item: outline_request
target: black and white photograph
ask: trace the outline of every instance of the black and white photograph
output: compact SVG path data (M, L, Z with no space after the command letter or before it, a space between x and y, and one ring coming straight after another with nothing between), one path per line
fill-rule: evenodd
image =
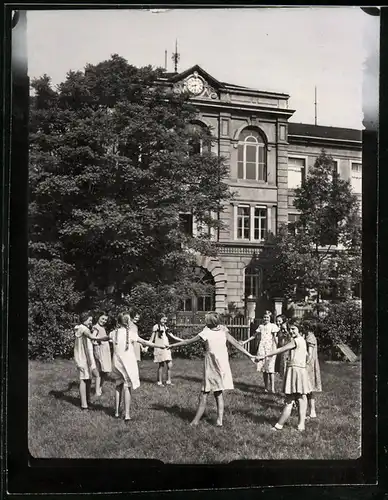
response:
M364 96L373 116L375 80L364 77L370 48L378 54L380 20L358 7L304 7L264 8L181 8L30 10L26 14L29 83L28 264L28 447L32 458L85 459L155 459L167 464L223 464L241 460L355 460L362 456L362 231Z

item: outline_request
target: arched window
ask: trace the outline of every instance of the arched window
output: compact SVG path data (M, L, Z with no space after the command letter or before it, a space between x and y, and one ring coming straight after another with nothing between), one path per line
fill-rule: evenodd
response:
M193 123L189 125L189 130L192 135L189 141L189 145L191 149L190 155L193 155L211 152L211 141L209 133L207 129L203 124Z
M260 267L254 265L250 265L246 267L244 276L245 280L245 298L252 299L256 299L261 296L262 280L262 271Z
M239 138L238 149L238 178L261 181L267 181L267 159L265 142L262 136L255 130L247 128L242 131Z

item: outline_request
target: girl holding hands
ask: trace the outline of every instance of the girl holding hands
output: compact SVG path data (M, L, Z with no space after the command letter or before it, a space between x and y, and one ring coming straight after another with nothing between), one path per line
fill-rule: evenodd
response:
M311 392L311 388L306 368L307 352L307 347L306 342L296 325L290 326L291 341L284 346L264 355L257 356L256 361L260 362L268 358L272 358L278 354L289 352L289 358L283 384L283 391L286 396L286 400L284 408L279 420L272 429L274 430L281 430L291 414L294 400L298 402L299 414L298 431L305 431L305 424L307 404L307 399L306 395Z
M274 357L270 357L267 355L277 347L277 335L279 331L279 327L271 322L272 313L269 311L265 311L263 318L263 324L259 325L254 335L239 344L243 346L260 335L260 338L257 355L260 360L257 364L257 370L258 372L262 371L263 373L265 392L275 393L275 363L276 359Z
M109 334L113 345L113 368L112 373L116 379L115 406L115 417L119 419L119 413L122 396L124 400L124 412L125 414L124 421L129 424L130 418L131 391L136 389L140 386L138 365L134 345L135 343L139 343L144 346L155 347L159 347L154 344L139 337L137 333L137 329L131 321L130 315L125 313L119 313L117 320L117 328Z
M180 342L182 339L175 336L170 332L167 326L167 316L164 314L160 314L158 323L153 328L150 342L153 342L156 346L154 350L154 362L158 364L157 381L157 385L162 386L163 384L163 370L166 366L166 385L172 386L171 378L172 358L171 351L164 348L169 346L169 337L174 340Z
M178 341L167 348L171 349L201 341L205 343L204 370L204 375L199 402L196 414L190 425L197 426L206 408L207 397L210 392L214 392L217 408L217 420L216 425L220 428L223 424L223 415L224 411L223 390L231 390L234 388L227 347L227 342L231 343L234 347L251 359L253 361L254 357L241 346L230 334L226 326L220 324L220 316L213 312L205 316L206 327L197 335L190 339Z
M315 392L322 392L320 368L318 356L318 349L317 340L311 328L308 328L305 336L307 347L308 352L307 361L307 372L311 388L311 391L307 395L307 399L309 414L308 418L316 418Z
M91 333L90 328L93 322L93 318L91 314L87 313L80 314L80 324L75 327L74 359L78 369L80 381L79 392L80 390L81 407L84 411L88 409L88 402L90 394L91 382L92 376L98 377L96 362L94 355L92 340L93 342L97 337ZM109 336L99 336L99 341L109 340Z

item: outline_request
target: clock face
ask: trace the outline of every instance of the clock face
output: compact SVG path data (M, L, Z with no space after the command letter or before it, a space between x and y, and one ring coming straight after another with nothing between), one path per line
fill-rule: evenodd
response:
M195 76L196 77L191 77L187 82L187 88L192 94L196 95L200 94L203 90L204 86L203 82L200 78Z

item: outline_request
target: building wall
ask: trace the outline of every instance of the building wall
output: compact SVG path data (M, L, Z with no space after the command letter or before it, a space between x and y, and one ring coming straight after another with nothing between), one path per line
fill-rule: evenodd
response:
M231 301L241 308L245 307L245 282L244 278L245 270L251 261L253 252L260 253L263 245L259 243L243 243L236 239L236 209L239 204L265 206L269 212L269 227L274 234L279 224L288 222L288 214L297 212L293 205L293 190L288 189L288 156L306 157L306 174L322 151L322 146L307 144L295 144L287 142L287 122L283 120L273 121L260 120L260 114L253 125L264 134L269 146L267 153L267 164L268 182L237 179L237 147L239 135L244 128L252 125L252 121L243 116L239 117L234 113L224 113L217 114L206 114L202 116L204 123L211 126L217 141L213 148L214 152L224 157L228 166L229 175L227 182L236 194L235 199L230 203L226 204L220 217L225 226L219 233L220 252L218 257L225 271L226 279L224 296L216 300L216 308L221 313ZM337 161L341 178L351 181L351 162L361 162L361 150L352 148L327 147L323 149Z
M225 226L218 234L219 251L217 260L200 260L202 266L206 267L216 279L216 309L220 312L224 311L228 303L233 302L239 307L244 307L245 271L255 253L259 263L264 269L267 265L263 243L236 240L236 217L238 204L253 206L259 205L267 208L267 229L275 234L280 223L288 223L288 213L296 213L293 203L293 191L288 188L288 166L289 156L300 156L306 158L306 174L322 151L322 146L309 140L299 137L296 141L288 133L288 119L292 114L288 109L288 96L281 94L260 93L255 91L239 90L235 87L228 86L222 90L216 90L218 102L209 103L209 99L200 97L193 99L200 110L199 118L205 126L210 128L215 139L212 151L225 159L228 169L227 181L232 191L236 192L235 199L225 205L219 217ZM237 169L239 136L244 128L255 127L263 135L267 154L267 182L238 179ZM348 146L327 145L328 139L322 140L328 153L338 162L340 177L347 180L351 180L351 162L361 162L361 148ZM211 86L214 98L215 88Z

